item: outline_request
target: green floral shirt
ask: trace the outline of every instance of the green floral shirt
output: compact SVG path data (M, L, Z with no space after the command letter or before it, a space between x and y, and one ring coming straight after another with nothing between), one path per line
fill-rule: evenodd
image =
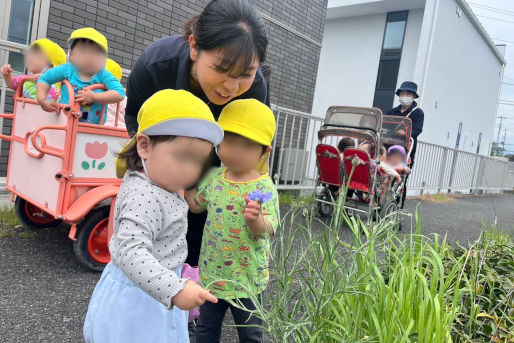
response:
M269 277L268 264L270 247L269 236L259 237L252 234L245 221L242 213L245 207L245 196L255 191L271 195L271 199L261 204L263 216L271 225L275 232L279 223L279 210L278 193L270 177L266 174L255 180L243 183L227 181L225 177L226 168L222 167L212 170L200 184L197 199L200 205L209 211L204 230L199 263L201 278L200 285L209 288L216 297L223 299L248 298L248 291L252 294L260 294L266 287Z

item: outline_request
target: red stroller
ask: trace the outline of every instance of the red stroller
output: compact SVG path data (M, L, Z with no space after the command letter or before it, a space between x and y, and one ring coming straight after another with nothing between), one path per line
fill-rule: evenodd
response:
M365 108L334 106L328 109L324 124L318 133L319 143L316 149L317 163L319 174L315 192L315 199L319 205L319 213L326 218L332 214L335 202L339 196L346 195L344 207L351 213L361 213L369 220L373 219L373 214L383 217L396 214L401 206L401 196L405 185L406 175L401 175L400 182L383 173L379 165L380 146L402 145L408 152L411 145L411 121L407 118L392 116L383 116L381 110L376 108ZM356 144L341 151L336 148L337 140L343 138L352 138ZM318 194L318 184L323 188ZM394 220L400 223L398 214ZM343 186L347 186L346 192Z

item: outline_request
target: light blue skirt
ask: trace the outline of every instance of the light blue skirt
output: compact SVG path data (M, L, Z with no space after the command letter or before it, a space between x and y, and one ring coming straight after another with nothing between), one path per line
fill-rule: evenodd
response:
M188 312L181 310L175 306L171 311L147 294L133 283L112 261L106 267L93 293L89 306L84 325L84 336L86 343L128 343L132 342L189 343L188 328ZM173 270L180 276L182 270L182 266Z

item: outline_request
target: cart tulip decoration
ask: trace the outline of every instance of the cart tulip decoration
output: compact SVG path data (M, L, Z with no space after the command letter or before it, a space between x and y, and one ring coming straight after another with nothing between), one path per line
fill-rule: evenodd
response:
M86 143L85 150L86 156L92 160L90 164L88 161L83 161L81 165L84 170L88 170L89 168L101 170L106 166L104 162L99 163L96 167L96 161L101 159L105 157L108 151L108 146L107 142L101 143L97 141L91 143Z

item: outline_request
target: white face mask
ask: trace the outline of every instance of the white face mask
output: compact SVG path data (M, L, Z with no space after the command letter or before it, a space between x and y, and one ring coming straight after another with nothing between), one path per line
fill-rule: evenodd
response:
M409 96L400 96L399 99L400 104L404 106L410 106L413 102L413 98Z

